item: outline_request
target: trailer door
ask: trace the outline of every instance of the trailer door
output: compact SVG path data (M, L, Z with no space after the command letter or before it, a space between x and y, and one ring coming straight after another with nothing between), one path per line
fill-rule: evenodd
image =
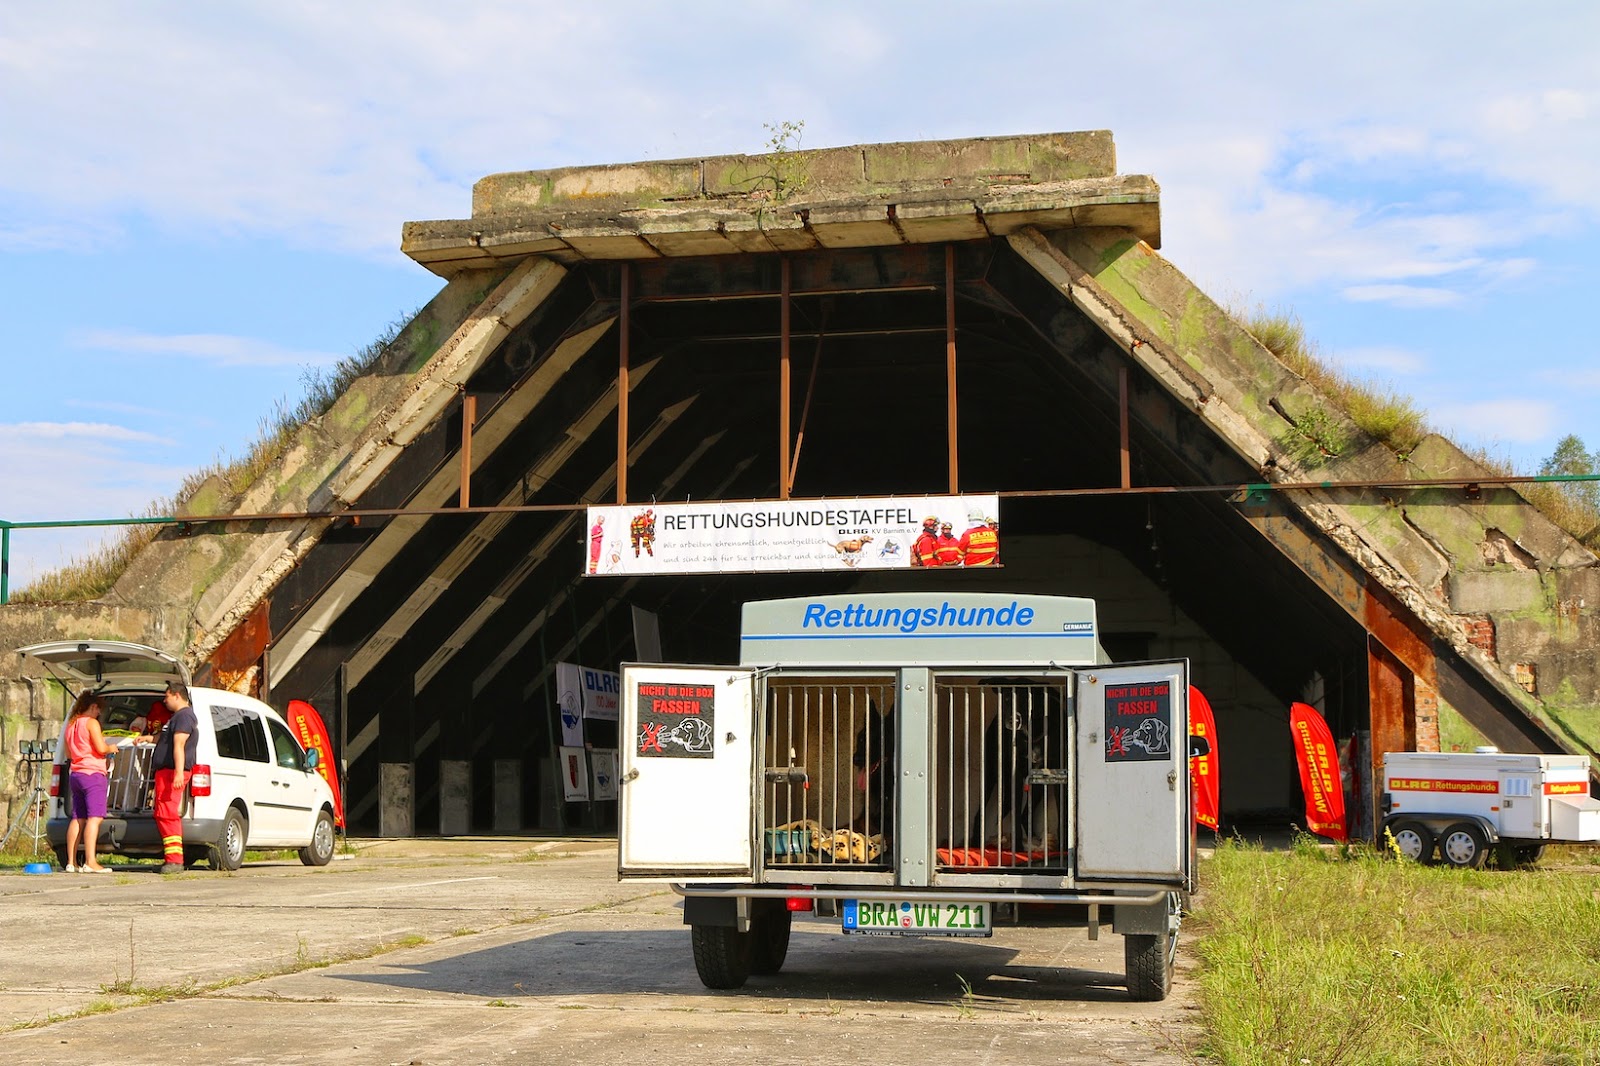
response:
M1076 723L1078 779L1076 807L1079 878L1126 879L1179 883L1188 881L1192 812L1188 767L1188 662L1176 661L1096 667L1077 671Z
M623 666L619 742L621 753L619 828L619 876L729 882L748 881L753 875L754 843L752 820L755 673L735 667Z

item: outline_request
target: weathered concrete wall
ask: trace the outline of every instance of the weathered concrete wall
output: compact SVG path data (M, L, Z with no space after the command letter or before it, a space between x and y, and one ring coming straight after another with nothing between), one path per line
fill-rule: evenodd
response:
M945 141L916 142L517 172L488 176L475 185L471 219L407 222L401 248L416 261L447 278L462 269L539 254L564 262L791 251L985 239L1029 225L1059 226L1110 225L1125 227L1156 247L1160 242L1159 189L1148 176L1117 175L1114 144L1108 130Z
M183 507L189 514L276 513L327 509L357 501L360 493L340 491L353 466L367 457L362 444L390 436L389 419L417 393L417 380L453 341L504 275L462 277L449 285L405 327L386 358L354 382L326 414L302 427L281 455L255 482L237 493L214 477ZM326 520L288 520L263 523L247 537L239 527L198 527L189 535L169 529L140 554L105 598L105 603L163 610L180 603L188 608L183 631L170 640L186 653L191 666L203 658L321 536Z
M1295 504L1380 584L1531 716L1581 751L1600 747L1600 560L1512 489L1487 487L1474 499L1461 488L1347 489L1292 493ZM1367 435L1335 403L1290 370L1170 263L1128 233L1102 230L1071 230L1049 234L1048 242L1077 268L1071 283L1093 290L1078 299L1101 303L1111 314L1102 327L1125 336L1133 355L1269 481L1394 481L1492 477L1490 472L1443 437L1429 436L1404 458ZM1313 467L1299 465L1289 444L1295 419L1313 408L1333 422L1346 445ZM1038 257L1041 235L1011 239L1023 254Z

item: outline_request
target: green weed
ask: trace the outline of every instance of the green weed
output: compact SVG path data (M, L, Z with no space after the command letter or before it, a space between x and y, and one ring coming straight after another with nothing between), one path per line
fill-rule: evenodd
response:
M1207 1035L1203 1053L1225 1063L1579 1063L1600 1060L1600 918L1600 899L1591 873L1550 870L1465 871L1390 861L1376 848L1353 848L1345 853L1299 846L1275 854L1225 839L1203 869L1205 887L1194 916Z

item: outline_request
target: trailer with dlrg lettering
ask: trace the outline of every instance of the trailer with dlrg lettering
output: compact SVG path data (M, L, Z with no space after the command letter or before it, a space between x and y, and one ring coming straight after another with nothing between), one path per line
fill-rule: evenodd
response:
M1169 992L1184 897L1194 886L1194 845L1189 738L1187 661L1111 664L1100 647L1094 602L1078 598L979 593L870 594L749 602L743 608L739 666L627 664L622 668L619 876L671 882L682 895L696 969L709 988L732 988L782 969L795 915L830 920L844 935L988 937L998 916L1027 916L1031 905L1081 905L1091 939L1107 924L1124 937L1127 984L1133 999L1158 1001Z
M1481 868L1492 853L1501 867L1536 863L1548 842L1600 843L1600 803L1590 795L1589 759L1585 756L1507 753L1486 747L1473 753L1390 752L1384 755L1384 786L1381 799L1383 832L1403 858L1432 863L1435 855L1446 864L1466 868Z

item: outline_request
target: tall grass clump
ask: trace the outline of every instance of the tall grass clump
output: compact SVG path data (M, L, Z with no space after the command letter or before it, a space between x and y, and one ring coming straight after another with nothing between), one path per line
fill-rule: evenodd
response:
M1207 1029L1203 1054L1228 1064L1368 1064L1590 1063L1600 1060L1600 897L1590 870L1465 871L1397 862L1360 846L1336 853L1309 846L1278 853L1224 840L1202 868L1203 894L1196 900L1200 984Z
M302 426L328 412L353 381L378 365L414 315L415 311L388 324L376 339L327 368L306 367L300 377L302 394L296 402L282 397L258 424L257 438L240 457L223 457L189 474L173 498L154 501L138 517L161 517L180 513L206 482L216 477L234 497L244 493L281 458ZM109 591L135 558L165 528L159 524L130 525L98 547L48 573L39 576L9 597L13 603L51 603L93 599Z
M1413 400L1386 384L1352 377L1324 362L1298 316L1289 311L1257 308L1253 313L1236 315L1247 330L1280 361L1340 407L1360 430L1384 443L1403 461L1432 430ZM1519 493L1548 518L1590 548L1600 547L1600 511L1587 504L1583 497L1550 483L1528 483L1517 486ZM1326 430L1326 412L1312 412L1296 422L1286 440L1289 452L1296 459L1311 466L1338 449L1339 440ZM1523 476L1527 474L1479 449L1463 449L1497 476Z
M1254 313L1241 317L1247 330L1284 364L1340 406L1351 420L1368 435L1384 443L1402 458L1407 457L1430 431L1426 420L1410 398L1387 385L1350 376L1331 366L1321 358L1314 343L1307 338L1302 321L1293 312L1258 308Z

